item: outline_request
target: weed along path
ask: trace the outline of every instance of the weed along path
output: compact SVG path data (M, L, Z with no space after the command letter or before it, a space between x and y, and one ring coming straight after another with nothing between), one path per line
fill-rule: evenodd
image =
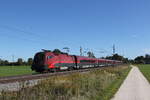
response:
M111 100L150 100L150 85L146 79L143 75L138 68L139 67L132 66L132 68L127 77L116 94L115 95Z

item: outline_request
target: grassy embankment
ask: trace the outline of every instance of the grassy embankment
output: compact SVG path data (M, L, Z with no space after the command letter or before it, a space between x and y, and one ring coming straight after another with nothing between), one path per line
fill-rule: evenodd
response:
M127 75L129 71L131 68L127 66L123 66L121 67L114 67L104 68L100 70L90 71L92 72L82 74L80 73L75 73L70 75L60 76L55 76L51 77L48 79L41 82L37 85L33 87L29 88L22 88L20 91L16 92L2 92L0 96L0 99L7 100L109 100L116 92Z
M31 70L31 66L0 66L0 77L5 76L10 76L19 75L28 74L35 73Z
M136 65L138 66L140 70L150 83L150 64L146 64L148 65Z

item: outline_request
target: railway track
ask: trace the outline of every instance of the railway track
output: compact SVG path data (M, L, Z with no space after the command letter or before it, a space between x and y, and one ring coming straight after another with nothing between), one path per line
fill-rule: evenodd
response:
M11 83L25 81L38 79L42 79L47 78L51 76L66 75L73 73L77 73L78 72L83 73L84 72L88 72L92 70L95 70L100 69L105 67L97 67L95 68L89 68L76 70L68 71L63 71L52 73L37 74L32 75L34 74L23 75L13 76L4 77L0 77L0 84Z

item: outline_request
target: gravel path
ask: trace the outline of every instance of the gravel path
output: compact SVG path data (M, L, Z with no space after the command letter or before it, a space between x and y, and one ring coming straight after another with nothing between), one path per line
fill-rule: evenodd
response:
M4 83L0 83L0 92L5 91L17 91L21 89L22 88L31 87L37 85L40 80L43 80L41 79L34 79L36 80L31 80L20 82L6 83L2 84Z
M146 79L137 67L133 66L131 67L133 67L130 72L126 79L125 80L116 94L115 94L114 98L110 99L113 100L150 100L150 85Z

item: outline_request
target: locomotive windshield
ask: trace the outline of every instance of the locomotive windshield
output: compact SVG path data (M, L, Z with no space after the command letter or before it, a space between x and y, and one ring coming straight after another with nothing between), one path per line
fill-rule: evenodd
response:
M39 52L41 53L37 53L34 58L33 64L38 65L43 65L44 64L45 56L43 52Z
M53 58L53 56L47 56L47 59L49 59Z

